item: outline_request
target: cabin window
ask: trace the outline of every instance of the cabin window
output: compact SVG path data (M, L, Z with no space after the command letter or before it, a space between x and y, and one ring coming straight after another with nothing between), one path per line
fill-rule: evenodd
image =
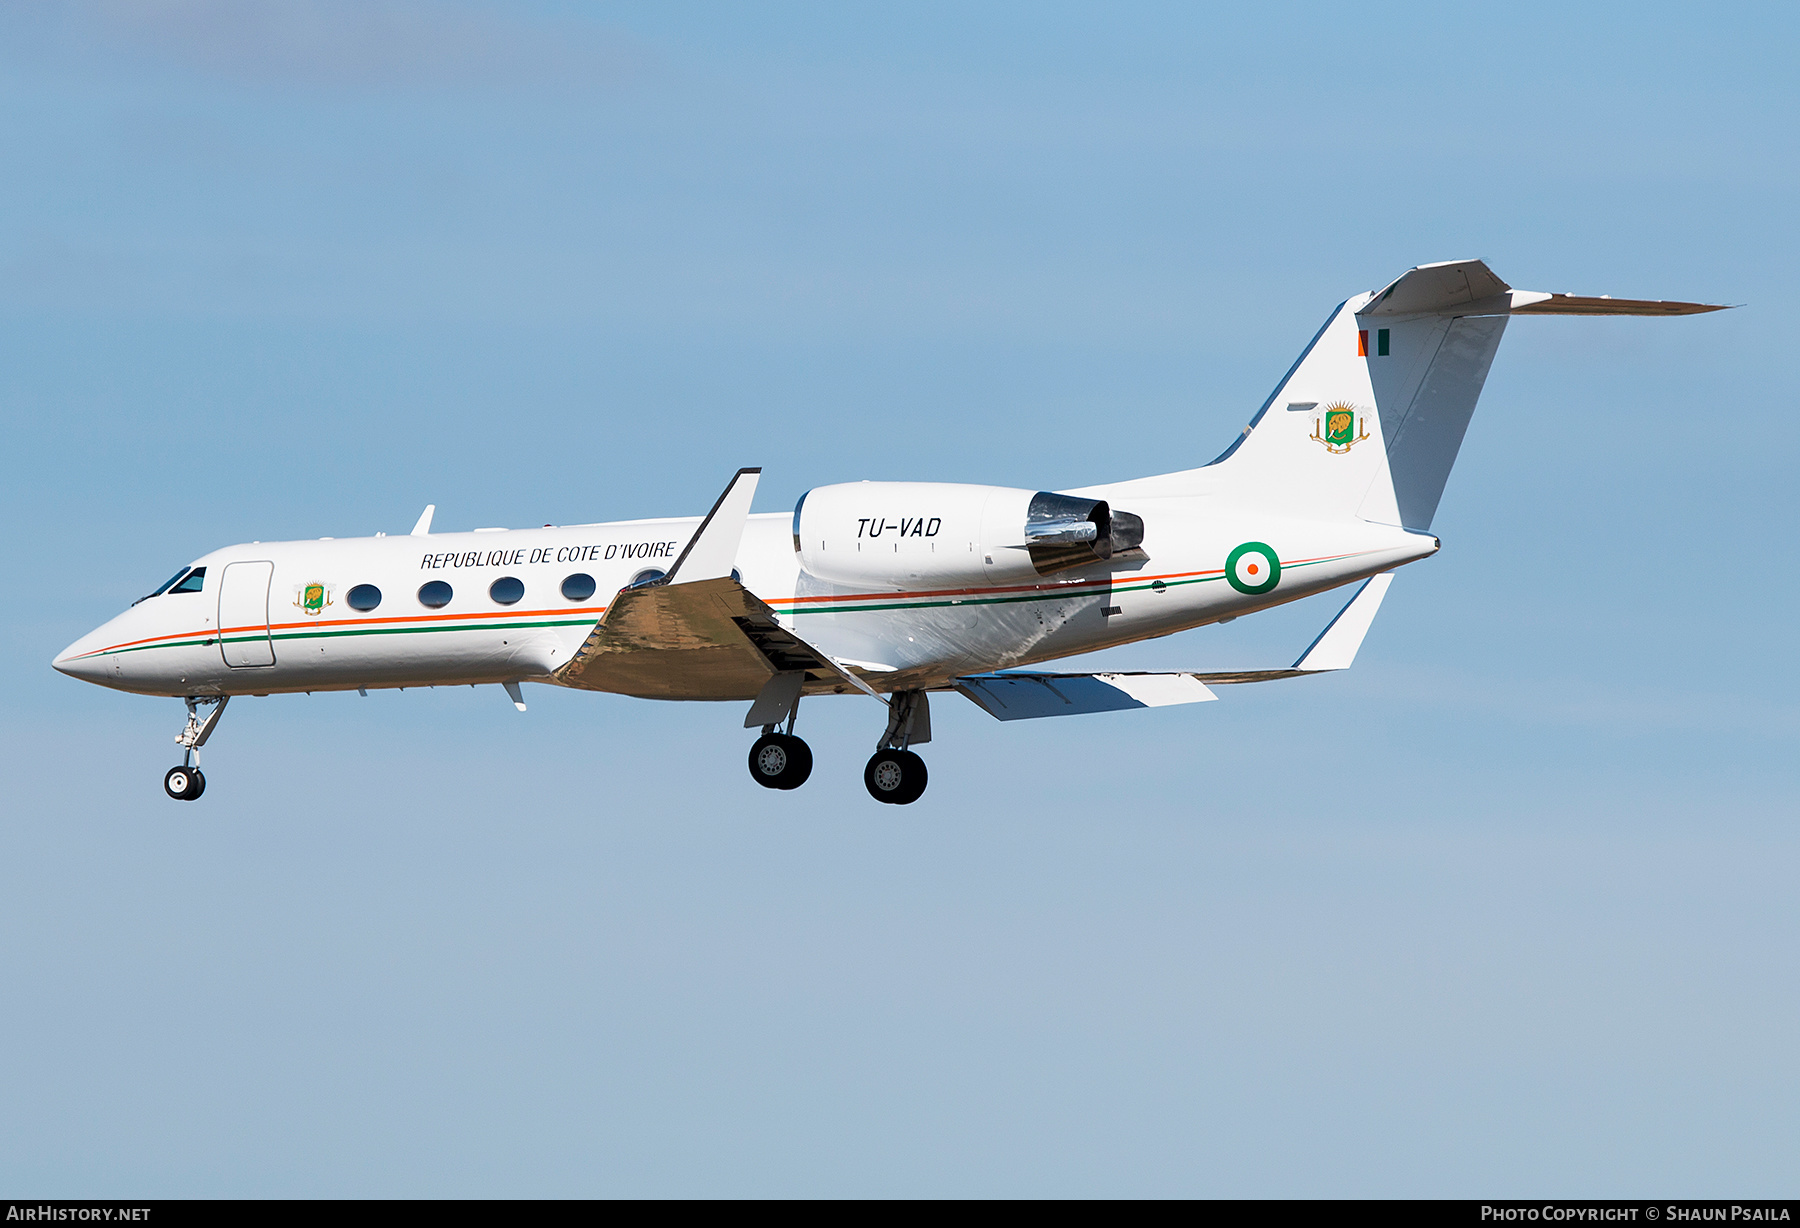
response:
M359 584L349 590L346 600L351 608L360 611L369 611L378 607L382 598L381 590L376 586L369 584Z
M634 588L646 585L665 577L667 573L659 569L649 568L640 571L633 576L627 587Z
M561 586L561 592L565 599L572 601L585 601L592 597L598 585L592 576L584 573L575 573L565 578Z
M497 603L505 605L515 604L524 597L525 587L522 581L514 577L503 577L493 582L489 589L490 597Z
M429 608L437 609L449 604L453 596L452 586L442 581L429 581L418 590L418 599L421 604Z
M196 567L184 579L169 589L169 593L197 593L203 590L206 567Z

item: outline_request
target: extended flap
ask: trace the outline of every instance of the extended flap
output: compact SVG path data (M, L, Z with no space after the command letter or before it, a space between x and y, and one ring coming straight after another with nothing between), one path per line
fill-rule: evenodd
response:
M1190 673L1138 673L1064 674L1006 672L957 678L956 688L998 719L1005 721L1145 708L1209 701L1217 697Z

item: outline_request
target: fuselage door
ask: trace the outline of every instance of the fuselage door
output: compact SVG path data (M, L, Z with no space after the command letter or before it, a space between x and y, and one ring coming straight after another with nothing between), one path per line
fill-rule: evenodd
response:
M222 572L219 590L218 628L221 651L225 665L236 668L274 665L275 660L269 628L269 594L274 564L268 561L230 563Z

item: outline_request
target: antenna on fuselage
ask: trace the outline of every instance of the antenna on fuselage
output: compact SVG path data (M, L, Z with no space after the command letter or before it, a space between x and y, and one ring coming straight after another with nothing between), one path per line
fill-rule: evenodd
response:
M411 531L411 535L418 536L429 535L435 510L435 504L428 504L424 509L415 525Z

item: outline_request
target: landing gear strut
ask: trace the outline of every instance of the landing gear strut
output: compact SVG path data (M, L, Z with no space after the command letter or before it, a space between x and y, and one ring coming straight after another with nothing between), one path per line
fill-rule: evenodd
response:
M746 719L746 728L761 726L762 736L753 744L748 757L749 772L756 783L771 789L790 790L800 787L810 776L814 760L807 743L793 735L805 672L789 671L776 674L764 687ZM785 732L776 731L783 720L786 724Z
M745 728L761 727L761 735L749 751L748 766L752 778L765 788L788 790L800 787L809 777L814 763L808 744L792 734L805 678L804 671L782 671L774 675L764 685L745 720ZM888 700L889 720L875 752L865 767L864 780L870 795L882 803L905 805L916 801L926 789L929 775L924 761L908 746L928 742L931 736L927 695L922 689L894 692Z
M164 778L164 790L174 800L192 801L198 799L205 790L205 778L198 765L200 748L208 740L227 704L229 696L205 697L190 696L185 699L189 718L184 731L174 739L184 748L183 765L169 769ZM203 717L199 713L202 706L211 706L211 711Z
M925 691L901 691L892 694L889 705L889 722L876 751L865 767L864 780L870 795L880 802L903 805L917 801L927 787L929 773L922 758L908 748L909 744L930 741L930 727L928 701Z

